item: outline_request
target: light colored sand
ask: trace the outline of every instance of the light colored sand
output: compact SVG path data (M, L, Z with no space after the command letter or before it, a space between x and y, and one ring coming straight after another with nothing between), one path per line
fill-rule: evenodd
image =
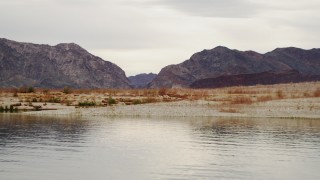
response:
M62 108L58 110L50 111L24 112L27 114L38 115L61 116L59 115L78 116L146 116L179 117L222 117L220 116L229 117L273 117L296 118L320 118L320 98L305 98L303 99L296 99L276 100L265 102L256 103L249 105L242 105L238 107L238 112L234 113L220 112L220 106L217 102L200 100L198 101L182 101L176 102L160 103L137 105L132 105L128 106L124 105L119 105L106 107L84 108L73 108L75 107Z
M171 116L176 117L273 117L296 118L311 118L320 119L320 82L305 83L270 85L265 86L261 85L245 87L235 87L216 89L203 90L181 89L168 89L165 95L161 95L155 90L133 90L101 91L76 92L69 94L65 94L59 91L50 90L46 93L40 91L35 93L18 93L15 97L12 92L0 91L0 106L4 107L21 102L21 106L18 106L19 109L34 109L34 106L40 106L44 109L58 109L56 110L35 111L25 112L23 114L54 116L98 116L102 117L109 116L142 116L167 117ZM93 102L101 106L89 108L74 108L81 102ZM111 96L119 103L114 106L104 106ZM140 103L157 102L148 104L128 105L124 104L132 104L138 99ZM60 103L47 103L52 102L52 98L61 100ZM31 101L42 101L41 103Z
M249 106L245 106L242 108L242 112L248 116L263 117L279 117L302 118L319 118L320 120L320 98L300 98L298 99L293 99L275 100L266 102L258 103L253 104Z

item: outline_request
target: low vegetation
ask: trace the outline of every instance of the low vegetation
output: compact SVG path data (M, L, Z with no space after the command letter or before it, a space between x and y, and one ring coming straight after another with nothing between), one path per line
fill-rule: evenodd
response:
M96 103L91 101L91 102L86 101L84 102L80 102L79 101L78 106L83 107L92 106L96 106Z
M286 84L272 85L242 86L236 87L232 87L212 89L147 89L121 89L117 90L113 89L72 89L68 87L61 89L45 89L30 87L0 89L0 97L9 99L7 101L13 101L23 103L18 109L28 107L30 102L36 105L45 107L48 103L53 104L58 104L71 106L87 107L121 105L134 105L150 103L183 101L191 101L204 100L210 102L216 102L217 105L212 108L220 109L221 112L229 112L234 113L239 111L239 107L271 101L280 100L302 98L315 98L320 97L320 82L311 82L307 83ZM0 112L10 112L10 104L1 104L4 100L0 100ZM313 107L309 109L314 109Z
M13 106L13 105L8 106L10 107L6 106L2 107L4 106L0 106L0 113L11 113L18 112L18 108Z

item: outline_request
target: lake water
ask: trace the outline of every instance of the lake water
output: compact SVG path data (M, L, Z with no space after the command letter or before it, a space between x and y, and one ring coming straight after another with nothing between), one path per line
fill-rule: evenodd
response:
M288 119L241 119L219 118L192 118L188 119L162 118L78 118L74 117L66 118L50 118L0 114L0 180L60 180L64 179L73 180L138 179L277 179L320 179L320 120Z

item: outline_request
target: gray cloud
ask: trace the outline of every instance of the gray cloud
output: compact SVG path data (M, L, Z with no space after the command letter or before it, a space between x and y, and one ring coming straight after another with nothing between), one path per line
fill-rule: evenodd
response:
M165 39L169 40L165 32L161 32L161 30L152 26L152 19L145 17L140 11L119 5L116 1L108 1L104 2L100 0L91 1L87 0L81 0L80 3L72 3L76 0L44 0L40 2L39 0L30 0L27 2L20 0L4 0L5 6L0 6L0 23L2 24L0 36L13 39L13 40L26 41L38 43L45 43L56 44L62 42L73 42L78 43L86 48L95 49L129 49L152 48L159 47ZM154 38L160 35L163 35L163 38ZM92 2L90 6L85 5Z
M251 17L257 14L260 6L258 4L245 0L159 0L152 2L152 4L163 5L180 11L191 15L207 17L213 17L234 18L242 18Z
M165 65L178 63L190 57L193 53L206 48L212 48L218 45L222 45L241 50L251 49L261 52L269 51L277 47L296 46L303 48L319 47L320 28L319 24L320 16L319 12L320 6L320 0L293 1L289 0L163 0L0 0L0 22L1 26L0 37L21 41L54 45L61 42L75 42L104 59L111 60L126 70L128 74L151 71L156 73Z

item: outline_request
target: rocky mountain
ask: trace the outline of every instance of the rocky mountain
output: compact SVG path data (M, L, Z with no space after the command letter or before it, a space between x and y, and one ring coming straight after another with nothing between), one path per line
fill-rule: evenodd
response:
M299 72L296 70L288 70L290 71L285 71L277 73L276 73L272 71L268 71L260 73L250 74L228 75L218 76L220 77L214 78L202 79L194 82L189 86L192 88L216 88L234 86L248 86L260 84L262 85L266 85L284 83L288 83L292 82L292 83L312 81L319 81L320 79L320 75L304 75Z
M258 73L267 72L280 73L295 70L303 76L316 75L320 75L320 49L305 50L291 47L289 48L279 48L265 54L261 54L253 51L244 51L232 50L221 46L219 46L210 50L204 50L195 54L188 60L176 65L170 65L162 69L158 75L148 86L152 88L167 87L169 88L174 87L189 87L194 83L200 80L216 78L222 76L225 81L229 81L225 77L233 77L232 75L250 74L253 75Z
M157 75L158 74L148 73L150 74L142 73L144 74L140 74L133 76L128 77L128 78L130 81L131 85L135 88L145 88Z
M25 85L38 87L51 88L61 88L67 86L75 88L130 88L130 83L122 69L116 65L91 54L77 44L71 43L64 43L54 46L33 44L29 43L22 43L0 38L0 87L20 87Z

